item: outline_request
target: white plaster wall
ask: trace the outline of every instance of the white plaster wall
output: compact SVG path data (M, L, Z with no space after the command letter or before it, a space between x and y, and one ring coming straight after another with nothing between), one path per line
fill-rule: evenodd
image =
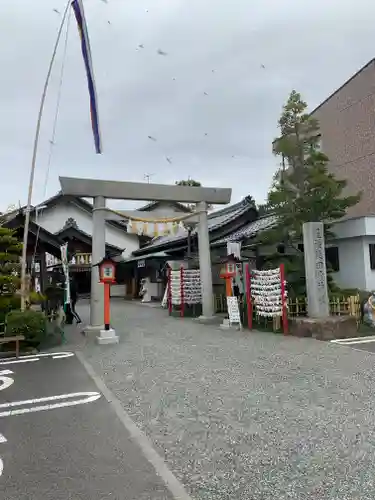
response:
M332 274L332 276L338 286L342 288L358 288L365 291L367 288L365 262L364 243L362 237L354 237L330 242L330 245L338 247L340 271Z
M347 238L360 237L366 234L366 222L364 217L349 219L338 222L332 226L332 230L335 235L335 239L342 239Z
M92 236L93 225L92 224L92 215L79 207L71 203L62 203L42 211L38 214L37 221L42 227L52 233L56 233L63 228L68 218L73 218L81 230ZM131 255L131 253L139 248L139 241L136 235L129 235L125 232L106 224L106 243L116 246L120 248L125 248L123 255L125 258Z
M145 215L145 218L147 218L149 213L151 215L155 215L159 217L166 216L171 216L171 214L176 214L176 217L177 216L184 213L175 206L176 205L166 203L164 204L158 205L158 206L148 211L144 211Z

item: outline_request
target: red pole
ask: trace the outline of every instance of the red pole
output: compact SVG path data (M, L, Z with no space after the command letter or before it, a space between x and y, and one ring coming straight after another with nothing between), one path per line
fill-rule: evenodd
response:
M168 281L167 285L168 289L167 293L168 307L169 315L173 314L172 313L172 299L171 280L171 269L169 266L168 271Z
M180 296L181 300L180 315L182 317L184 317L184 271L183 266L181 266L180 271Z
M105 330L109 331L110 327L110 283L106 282L104 284L104 322Z
M252 328L253 318L253 311L251 297L251 280L250 275L249 264L247 263L245 267L246 285L246 291L247 311L248 323L248 327L251 331Z
M280 265L280 271L281 289L282 311L282 322L284 335L288 334L288 319L287 315L286 298L285 274L285 270L284 265L282 262Z

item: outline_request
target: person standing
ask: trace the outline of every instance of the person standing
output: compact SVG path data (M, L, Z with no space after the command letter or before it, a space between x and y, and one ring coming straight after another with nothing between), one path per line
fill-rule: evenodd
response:
M73 316L76 321L77 324L81 323L82 321L79 315L76 311L75 307L78 299L78 292L76 283L74 279L72 277L70 284L70 291L71 307L71 311Z

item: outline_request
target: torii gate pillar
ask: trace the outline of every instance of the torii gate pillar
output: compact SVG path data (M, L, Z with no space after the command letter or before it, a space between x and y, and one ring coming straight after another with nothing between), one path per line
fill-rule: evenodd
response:
M213 299L212 269L211 262L211 257L209 237L207 213L207 202L200 202L197 207L199 212L200 210L198 228L198 238L199 260L202 295L202 320L209 320L214 316Z
M102 196L94 197L94 206L92 222L93 226L92 235L92 263L95 264L101 261L105 256L105 243L106 239L105 234L105 211L100 209L104 209L106 206L106 199ZM104 329L104 295L103 284L99 282L99 266L92 266L91 271L91 284L90 307L90 326L96 330L97 328Z

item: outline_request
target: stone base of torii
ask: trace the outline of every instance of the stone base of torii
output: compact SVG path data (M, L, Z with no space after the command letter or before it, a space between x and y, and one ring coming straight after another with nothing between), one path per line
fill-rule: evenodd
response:
M198 218L197 222L199 257L202 291L202 321L210 321L214 316L212 289L212 277L211 260L207 213L207 204L227 204L231 200L231 188L211 188L112 181L107 181L91 179L60 177L61 190L63 194L88 198L93 198L92 264L91 279L90 320L87 330L97 332L103 329L104 293L103 286L99 281L98 267L94 265L102 260L105 255L105 221L121 217L106 209L106 199L136 200L143 201L173 201L197 204L197 213L190 218ZM121 212L126 217L131 217L132 212Z

